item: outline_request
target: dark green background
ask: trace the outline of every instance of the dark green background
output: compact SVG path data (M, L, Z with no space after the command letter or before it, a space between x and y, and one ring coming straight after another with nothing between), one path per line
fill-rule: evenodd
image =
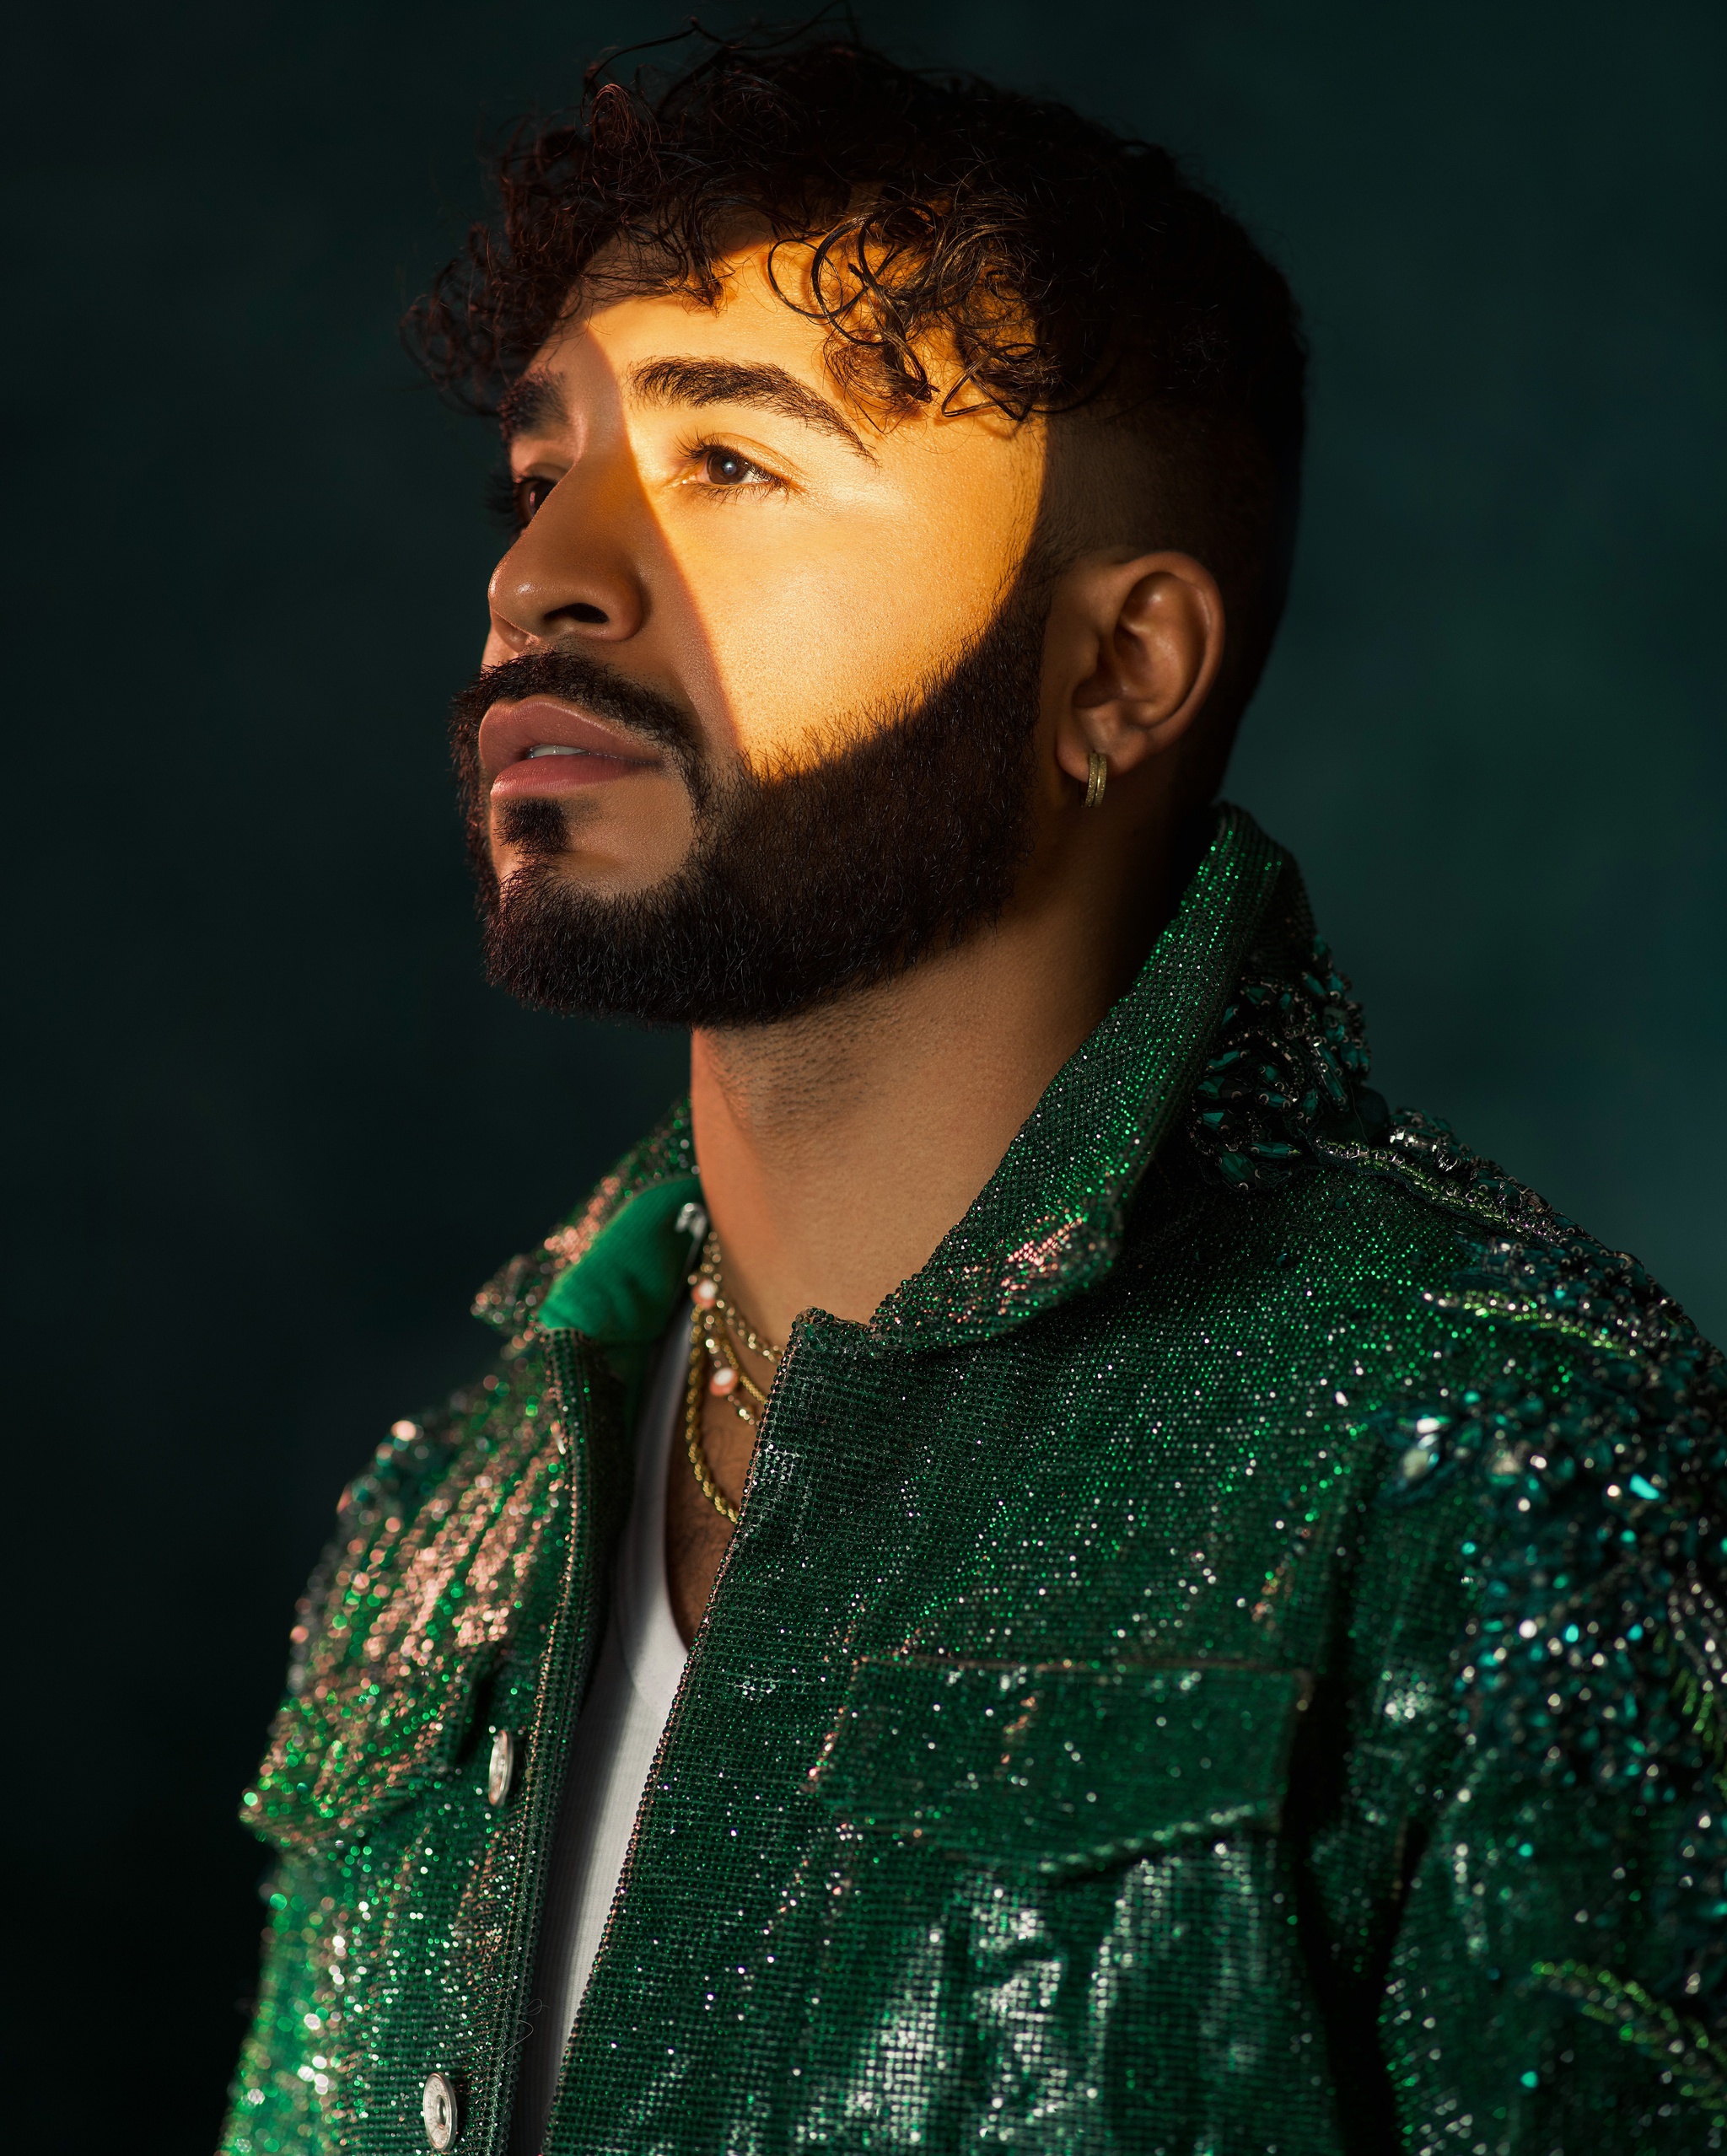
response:
M484 433L444 416L398 355L395 318L479 203L475 137L530 100L568 98L585 52L675 19L639 4L298 4L40 9L10 37L5 412L12 432L10 949L15 1012L9 1541L8 1973L22 1984L5 2137L45 2151L207 2146L251 1973L259 1853L229 1822L275 1696L289 1610L342 1484L390 1419L471 1370L487 1351L463 1313L479 1278L566 1207L675 1086L674 1044L523 1015L482 987L442 752L442 705L476 658L492 537L479 507ZM1611 1241L1634 1246L1709 1328L1727 1331L1721 933L1727 883L1727 758L1719 727L1724 12L1714 3L1573 4L1001 4L863 7L864 25L909 58L958 60L1059 93L1194 155L1287 264L1307 305L1317 366L1309 503L1291 612L1231 787L1305 861L1324 925L1369 1003L1385 1089L1439 1111Z

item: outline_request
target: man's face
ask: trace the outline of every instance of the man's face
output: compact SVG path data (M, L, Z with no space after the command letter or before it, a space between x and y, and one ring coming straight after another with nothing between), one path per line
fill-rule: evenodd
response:
M772 289L765 245L732 255L717 309L666 293L625 298L594 309L546 345L507 412L519 510L532 514L492 578L487 666L556 650L584 653L683 716L685 742L659 741L579 697L534 694L492 704L477 736L492 863L502 881L532 861L595 897L638 893L675 874L691 850L700 793L740 768L764 778L809 770L885 724L944 675L988 626L1025 557L1036 513L1045 448L1041 424L1014 426L991 406L947 418L927 407L889 424L844 399L823 360L828 334ZM773 264L781 288L799 301L805 251L786 246ZM564 843L551 857L546 807L557 804Z

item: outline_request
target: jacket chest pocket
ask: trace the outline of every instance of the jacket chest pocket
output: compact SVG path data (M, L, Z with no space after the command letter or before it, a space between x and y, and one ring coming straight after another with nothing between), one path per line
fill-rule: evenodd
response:
M1235 1664L1005 1664L928 1657L861 1661L810 1781L816 1795L852 1827L882 1831L977 1862L1061 1875L1110 1866L1194 1836L1277 1828L1296 1723L1311 1686L1305 1671Z

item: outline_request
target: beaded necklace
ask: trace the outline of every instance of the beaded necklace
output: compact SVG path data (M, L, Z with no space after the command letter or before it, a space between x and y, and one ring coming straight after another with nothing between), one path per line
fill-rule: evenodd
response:
M714 1479L702 1438L703 1393L729 1402L740 1420L754 1432L768 1395L742 1366L740 1348L777 1368L783 1348L759 1336L724 1293L721 1255L717 1235L710 1230L703 1241L696 1268L688 1277L691 1298L691 1336L685 1419L686 1448L698 1485L714 1508L734 1526L740 1517Z

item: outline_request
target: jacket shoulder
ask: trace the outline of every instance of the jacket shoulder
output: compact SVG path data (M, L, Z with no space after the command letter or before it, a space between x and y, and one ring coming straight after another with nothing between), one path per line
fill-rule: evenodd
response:
M1359 1013L1325 949L1291 922L1243 968L1166 1171L1170 1192L1186 1196L1184 1258L1204 1246L1230 1296L1240 1336L1293 1338L1292 1327L1348 1340L1364 1383L1339 1388L1380 1508L1463 1522L1457 1563L1473 1580L1474 1616L1458 1662L1478 1742L1541 1775L1637 1789L1646 1799L1727 1763L1727 1362L1634 1256L1611 1250L1432 1116L1390 1109L1371 1089ZM1299 1309L1288 1280L1298 1272L1309 1298Z
M1344 1270L1356 1264L1363 1218L1377 1212L1382 1239L1398 1245L1417 1294L1445 1298L1456 1310L1502 1318L1526 1331L1648 1357L1688 1351L1699 1337L1685 1313L1630 1255L1609 1250L1526 1186L1467 1146L1444 1121L1410 1108L1393 1111L1369 1083L1369 1058L1360 1009L1302 906L1276 913L1250 953L1226 1004L1167 1170L1173 1179L1235 1203L1204 1207L1212 1229L1225 1236L1246 1228L1259 1200L1306 1186L1312 1237Z

